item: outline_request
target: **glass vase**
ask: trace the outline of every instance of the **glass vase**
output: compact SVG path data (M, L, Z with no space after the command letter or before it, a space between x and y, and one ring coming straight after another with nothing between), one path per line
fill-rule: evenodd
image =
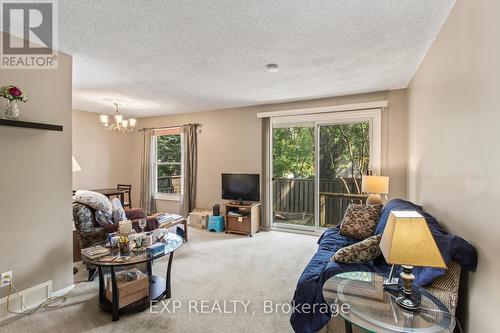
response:
M18 118L20 114L19 106L15 102L11 101L8 101L5 108L4 115L5 119L14 120L18 119Z

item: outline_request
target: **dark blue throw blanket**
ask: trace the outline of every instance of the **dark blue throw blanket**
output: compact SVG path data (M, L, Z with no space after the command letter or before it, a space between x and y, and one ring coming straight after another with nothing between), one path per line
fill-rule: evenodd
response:
M358 240L349 239L339 234L339 228L330 228L325 231L318 241L318 250L304 270L298 282L293 299L294 309L300 309L302 304L309 304L318 308L325 303L322 294L322 286L329 277L340 273L352 271L367 271L388 274L390 267L385 261L382 255L372 261L365 264L343 264L329 261L338 249L358 242ZM422 207L401 199L394 199L384 206L374 234L382 234L391 210L412 210L417 211L424 216L426 220L446 263L452 260L456 261L464 269L471 271L475 270L477 263L477 258L475 248L460 237L449 234L441 228L435 218L423 211ZM321 329L330 319L330 314L320 313L302 313L298 310L292 313L290 321L293 328L297 333L313 333ZM424 286L430 283L436 278L444 274L444 269L421 267L415 267L412 273L416 276L415 285Z

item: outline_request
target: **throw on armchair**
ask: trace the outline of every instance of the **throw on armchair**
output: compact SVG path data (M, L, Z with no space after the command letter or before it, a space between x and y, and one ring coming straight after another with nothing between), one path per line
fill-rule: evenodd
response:
M90 246L100 241L104 241L106 238L108 233L118 231L118 224L112 224L105 228L99 226L95 219L95 210L88 206L74 201L73 206L73 217L76 230L79 235L82 249ZM147 224L145 228L146 231L150 231L158 228L159 224L155 217L147 217L142 208L134 208L132 209L125 209L125 213L128 219L132 221L133 228L138 232L141 231L138 223L140 219L147 218Z

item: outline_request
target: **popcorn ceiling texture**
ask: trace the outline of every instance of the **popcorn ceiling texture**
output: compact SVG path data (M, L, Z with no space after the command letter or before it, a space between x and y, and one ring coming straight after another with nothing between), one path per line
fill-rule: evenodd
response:
M253 1L190 0L186 1L158 0L147 1L115 0L94 1L67 0L59 2L59 46L64 52L74 55L74 108L90 111L112 113L113 107L102 102L104 97L124 97L132 100L121 109L125 115L138 117L178 113L343 95L400 88L405 88L448 15L455 2L451 0L387 0L383 1L339 0L306 1L300 0ZM265 65L269 63L278 63L281 71L268 74Z

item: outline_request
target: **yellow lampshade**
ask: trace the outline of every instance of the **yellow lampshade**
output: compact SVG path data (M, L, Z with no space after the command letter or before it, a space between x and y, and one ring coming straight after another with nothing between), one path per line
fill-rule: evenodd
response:
M389 192L389 177L381 176L366 175L362 177L362 191L367 193L388 194Z
M415 211L391 211L380 243L380 247L385 259L389 264L430 267L446 268L446 265L432 234L423 216Z

